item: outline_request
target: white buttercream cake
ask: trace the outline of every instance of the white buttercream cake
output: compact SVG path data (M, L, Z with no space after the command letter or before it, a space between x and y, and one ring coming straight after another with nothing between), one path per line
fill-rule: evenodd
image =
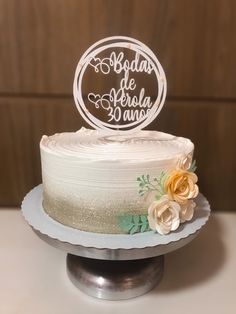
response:
M150 175L157 178L163 171L167 172L176 168L180 159L193 154L194 146L189 139L155 131L147 131L143 130L129 135L110 135L101 131L82 128L78 131L57 134L50 136L43 136L40 143L43 186L43 208L49 216L63 224L75 228L86 231L102 233L123 233L118 221L122 215L145 215L152 199L152 193L148 193L140 197L137 179L143 175Z

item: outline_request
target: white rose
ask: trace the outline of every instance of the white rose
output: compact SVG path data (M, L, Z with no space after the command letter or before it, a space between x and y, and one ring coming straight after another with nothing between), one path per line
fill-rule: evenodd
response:
M187 203L181 205L180 214L180 222L182 223L186 221L188 221L192 219L194 213L194 209L196 205L196 203L194 201L190 200L189 199Z
M192 155L191 153L187 155L182 157L178 162L178 168L183 169L181 170L185 170L187 171L190 167L192 163Z
M177 229L180 223L180 215L179 217L180 209L180 205L174 201L169 200L168 195L163 195L160 200L152 202L148 209L148 217L149 225L151 229L156 231L160 234L164 235L170 233L168 232L173 231Z

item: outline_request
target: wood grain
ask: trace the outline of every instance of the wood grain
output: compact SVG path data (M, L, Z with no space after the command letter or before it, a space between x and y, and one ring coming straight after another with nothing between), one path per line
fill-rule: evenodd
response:
M83 51L94 42L104 37L112 35L125 35L132 36L148 44L158 56L167 74L169 90L169 96L175 97L206 98L212 97L229 98L236 98L236 83L235 76L236 60L235 56L236 46L236 2L232 0L201 0L189 2L188 0L128 0L113 1L109 0L59 0L55 1L41 0L7 0L0 0L0 38L1 42L0 53L0 93L5 94L17 93L32 94L71 94L73 76L76 64ZM95 80L94 86L100 82Z
M72 98L55 98L51 97L31 98L18 98L0 98L0 134L4 134L0 139L0 171L1 175L0 186L0 206L10 206L19 205L26 192L41 181L39 141L43 134L52 134L57 132L77 130L84 124L74 106ZM234 202L235 184L233 175L236 171L235 157L236 153L236 145L234 135L236 131L235 119L236 115L236 104L227 102L167 101L166 105L159 117L151 126L151 128L191 138L195 145L195 154L198 166L199 183L201 190L209 199L214 210L235 210Z
M0 171L1 175L0 184L0 205L14 205L19 204L23 196L29 188L37 184L41 181L40 159L39 148L39 141L43 134L53 134L56 132L69 131L81 128L81 121L80 117L77 113L72 99L32 98L0 98L0 105Z

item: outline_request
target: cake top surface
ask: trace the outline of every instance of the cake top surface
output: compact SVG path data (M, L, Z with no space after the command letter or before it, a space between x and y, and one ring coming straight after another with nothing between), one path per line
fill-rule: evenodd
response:
M135 161L144 159L155 160L163 160L188 154L192 152L194 148L193 144L189 139L181 137L177 137L163 132L142 130L130 135L121 134L113 135L96 130L82 128L76 132L57 133L51 136L43 136L40 143L41 149L45 152L63 157L67 157L73 159L98 160L126 160Z

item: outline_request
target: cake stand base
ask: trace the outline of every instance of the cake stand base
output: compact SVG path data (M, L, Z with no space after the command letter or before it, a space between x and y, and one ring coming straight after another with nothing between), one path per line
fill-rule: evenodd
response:
M164 255L150 258L135 260L123 260L119 261L107 260L100 260L82 257L70 254L67 254L67 272L69 277L76 287L85 293L93 297L109 300L122 300L137 297L146 293L156 286L161 281L164 270Z

